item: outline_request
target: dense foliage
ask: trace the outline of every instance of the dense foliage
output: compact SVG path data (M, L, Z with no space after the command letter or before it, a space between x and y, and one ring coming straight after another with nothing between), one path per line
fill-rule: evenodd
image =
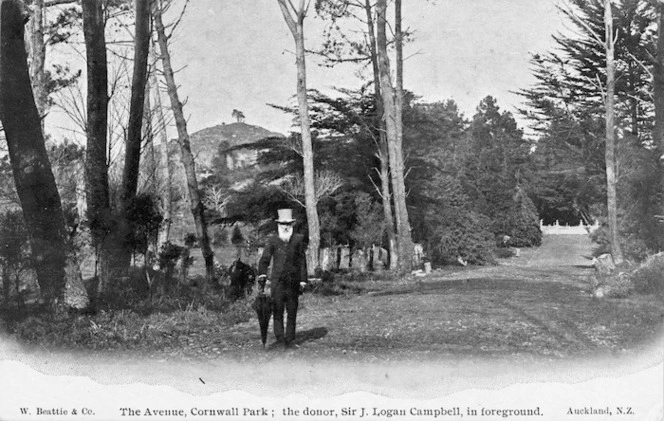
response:
M415 238L425 244L434 262L441 263L457 262L459 258L470 263L481 264L493 261L494 237L511 236L511 245L519 247L540 245L541 239L538 214L529 196L529 180L532 171L531 144L517 127L515 120L509 112L501 112L494 98L488 96L480 104L471 122L465 121L453 101L431 104L412 103L407 112L405 137L412 170L408 178L411 208Z
M429 104L419 102L412 94L408 94L404 118L404 146L406 155L408 203L414 239L422 243L429 258L438 264L449 264L460 260L476 264L492 263L496 236L510 236L515 247L540 245L539 215L530 197L532 172L532 143L524 137L511 114L500 110L494 98L488 97L481 102L471 122L464 118L453 101ZM316 165L338 176L344 184L331 195L321 199L318 205L323 246L347 244L354 248L364 248L376 244L385 246L385 225L379 191L378 122L371 93L365 89L355 91L341 90L336 99L313 91L311 109ZM290 179L301 171L301 160L298 153L298 136L294 134L287 138L270 138L241 148L257 150L257 166L229 172L222 155L234 149L221 150L215 162L215 175L207 181L217 188L226 188L229 194L225 209L227 222L240 219L257 225L274 214L275 206L289 205L301 210L288 189ZM294 114L294 108L278 107ZM298 211L298 219L305 218L304 212ZM230 178L244 176L244 181Z
M596 220L604 222L607 216L604 134L603 81L605 77L605 54L601 45L594 40L604 38L604 4L599 1L572 0L569 8L561 9L575 32L553 36L557 46L550 51L533 55L531 63L537 83L521 91L527 106L521 111L530 121L537 136L537 144L533 155L536 171L533 186L533 198L543 220L549 224L556 221L576 225L580 220L588 224ZM618 143L616 152L619 229L625 256L631 259L642 259L648 254L663 249L664 229L655 216L664 208L662 166L658 163L661 153L655 147L652 136L654 115L652 72L652 59L656 54L657 28L655 22L656 12L651 1L620 0L613 3L613 10L616 44L616 102ZM601 231L595 236L602 246L608 244L607 236Z

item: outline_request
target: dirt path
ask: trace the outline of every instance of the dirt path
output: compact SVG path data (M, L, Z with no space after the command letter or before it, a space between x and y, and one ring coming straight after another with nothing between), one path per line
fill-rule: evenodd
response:
M588 235L548 235L543 237L543 242L541 246L533 251L525 250L526 266L535 267L587 267L592 266L592 250L594 246Z
M664 311L661 303L645 296L621 300L596 300L590 292L589 278L593 270L588 258L592 246L587 236L546 236L540 249L528 250L498 266L444 269L425 277L412 277L388 284L358 284L366 293L331 296L305 294L299 303L297 351L284 353L270 347L265 351L261 345L257 322L254 318L232 326L213 326L205 332L193 332L175 338L172 345L152 352L151 356L158 359L172 355L205 360L226 357L240 361L264 361L276 358L317 360L333 358L364 362L406 361L474 357L527 360L635 352L650 341L660 329ZM271 331L268 345L273 341Z
M647 295L618 300L596 300L590 292L588 278L593 272L585 257L592 247L586 237L551 236L537 250L522 249L520 257L504 261L500 266L465 268L445 268L425 277L409 277L395 281L366 281L355 284L365 292L330 296L306 293L302 296L298 318L297 350L289 351L262 347L256 318L237 324L207 324L163 333L167 339L157 348L137 344L136 349L55 353L51 350L26 349L22 346L0 343L0 357L24 361L41 372L88 376L105 384L128 381L171 385L177 389L203 393L240 388L260 395L267 390L285 392L318 391L324 384L326 393L363 390L400 396L436 397L462 388L490 387L522 381L560 381L629 372L636 367L648 367L661 361L661 344L664 304Z
M329 295L306 293L301 297L296 342L300 349L287 353L272 347L273 337L270 330L267 350L261 345L258 324L255 317L240 323L196 323L196 314L191 314L192 320L167 331L156 330L154 335L162 335L158 348L140 340L131 349L102 351L115 358L124 355L129 359L141 354L152 361L165 362L174 360L259 362L277 359L319 361L340 359L344 361L369 362L444 360L482 357L501 360L532 360L635 353L648 346L660 335L664 312L664 304L653 297L636 295L626 299L597 299L592 295L589 278L594 273L589 258L592 246L587 236L546 236L541 247L534 249L522 249L520 256L504 260L498 266L442 268L424 277L410 276L391 281L355 281L346 285L348 293Z

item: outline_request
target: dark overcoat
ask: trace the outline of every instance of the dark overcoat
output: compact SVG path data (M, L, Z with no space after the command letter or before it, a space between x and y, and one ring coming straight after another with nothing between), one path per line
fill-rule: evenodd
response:
M271 270L270 278L273 284L278 283L289 289L299 291L300 282L307 282L307 276L306 251L307 245L302 234L293 233L289 242L285 242L275 234L268 237L263 253L259 260L258 275L267 275L269 266Z

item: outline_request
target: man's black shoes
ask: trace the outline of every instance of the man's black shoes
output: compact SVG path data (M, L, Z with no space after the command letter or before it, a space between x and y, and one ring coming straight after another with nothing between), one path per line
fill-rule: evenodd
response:
M296 350L300 348L300 346L293 342L286 342L285 345L285 349L288 350Z

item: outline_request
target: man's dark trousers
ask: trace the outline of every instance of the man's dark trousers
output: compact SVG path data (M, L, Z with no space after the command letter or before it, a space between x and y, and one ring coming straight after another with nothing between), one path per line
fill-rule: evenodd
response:
M291 281L281 280L273 287L272 295L273 301L273 319L274 333L278 341L284 341L288 346L295 340L296 320L296 316L299 302L298 295L298 290L288 285ZM284 309L287 313L286 332L284 337Z
M274 326L274 333L278 341L285 341L288 345L295 339L296 315L301 282L307 282L306 245L302 234L293 234L288 242L281 240L277 235L273 235L268 238L262 255L259 261L259 275L264 281L268 272L268 267L271 267L272 287L271 296L273 300ZM287 313L287 320L286 333L284 338L283 315L285 309Z

